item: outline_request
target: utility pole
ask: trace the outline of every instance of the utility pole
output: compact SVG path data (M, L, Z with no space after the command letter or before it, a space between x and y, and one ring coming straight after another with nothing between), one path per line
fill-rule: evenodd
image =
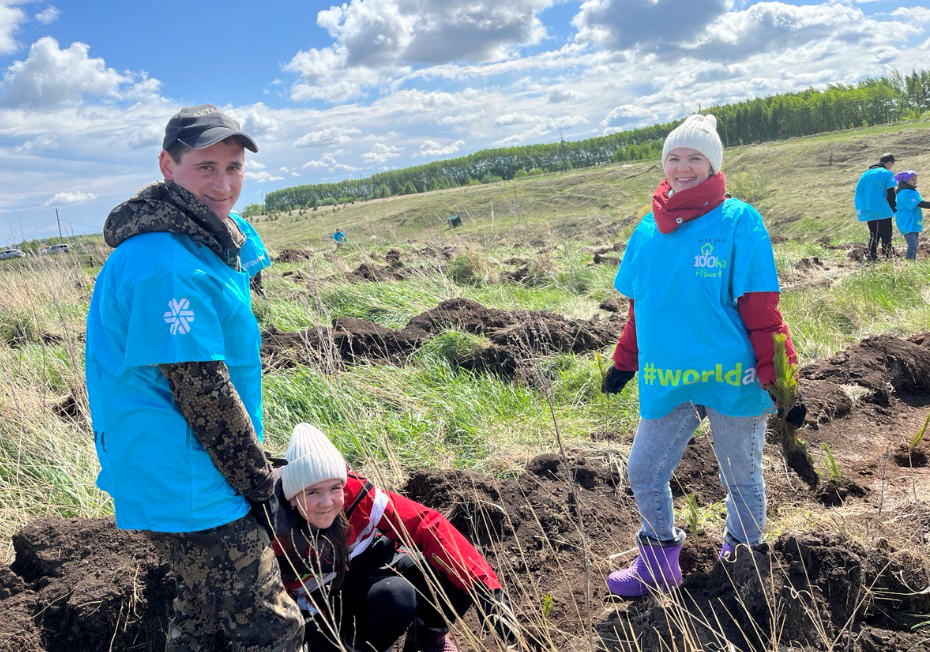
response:
M56 216L56 220L58 224L59 236L62 240L63 238L61 228L60 220L58 210L56 207L55 212Z

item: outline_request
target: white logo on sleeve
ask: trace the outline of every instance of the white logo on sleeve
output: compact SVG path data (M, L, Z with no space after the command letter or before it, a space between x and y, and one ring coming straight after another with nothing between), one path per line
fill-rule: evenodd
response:
M190 331L190 324L194 319L194 312L189 309L190 304L189 300L184 297L179 300L173 299L168 303L170 310L164 313L164 319L166 323L170 324L170 333L174 335L179 333L184 335Z

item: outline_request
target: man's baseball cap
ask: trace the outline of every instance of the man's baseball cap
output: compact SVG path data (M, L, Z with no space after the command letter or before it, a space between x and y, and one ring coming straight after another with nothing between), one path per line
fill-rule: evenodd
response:
M179 142L194 149L204 149L232 136L238 137L244 147L253 152L258 152L258 147L254 140L242 131L239 123L225 114L216 106L209 104L197 105L199 106L184 107L168 121L163 142L163 149L167 150Z

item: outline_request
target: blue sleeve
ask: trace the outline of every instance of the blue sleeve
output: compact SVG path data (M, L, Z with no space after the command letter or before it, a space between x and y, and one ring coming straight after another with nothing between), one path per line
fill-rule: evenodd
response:
M894 174L889 170L885 170L886 174L883 174L885 183L885 188L887 189L891 188L895 188L897 184L894 179Z
M639 228L636 229L628 242L622 258L621 263L615 278L614 285L618 292L631 299L635 300L633 279L635 278L635 273L634 268L638 238Z
M225 343L221 325L222 289L216 281L203 272L194 271L186 274L182 272L166 272L133 279L126 284L129 289L122 302L128 322L124 360L124 367L131 367L172 363L225 360Z
M897 194L897 205L899 209L909 210L915 208L922 200L922 199L918 192L911 190L904 190Z
M733 298L737 299L747 293L754 292L776 292L780 290L771 241L759 213L746 203L743 212L736 227L733 260L733 268L731 273L732 293Z

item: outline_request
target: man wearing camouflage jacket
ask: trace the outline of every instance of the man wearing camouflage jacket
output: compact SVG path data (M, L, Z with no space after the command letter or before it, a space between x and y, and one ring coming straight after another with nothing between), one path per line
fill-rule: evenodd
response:
M235 650L255 652L297 651L303 639L303 621L296 606L285 592L266 531L260 523L274 508L274 478L261 446L262 433L260 335L251 307L248 274L239 270L239 251L245 237L229 216L241 191L245 149L256 152L256 143L214 105L186 107L168 121L159 163L165 181L152 184L112 210L103 229L107 244L115 249L98 275L87 319L86 372L96 449L102 467L96 484L113 497L118 528L148 530L164 547L178 584L174 618L168 632L168 652L212 650L217 631L223 631Z

